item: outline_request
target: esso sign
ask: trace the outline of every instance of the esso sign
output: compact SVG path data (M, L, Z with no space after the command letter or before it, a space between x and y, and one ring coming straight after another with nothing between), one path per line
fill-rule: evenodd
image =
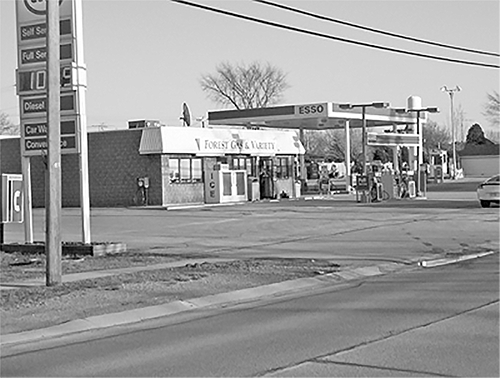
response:
M18 28L22 26L24 27L28 26L35 27L35 26L42 27L38 24L47 22L46 21L46 14L47 0L16 0L16 11ZM83 1L81 0L58 0L59 6L59 13L60 19L72 17L73 2ZM37 24L33 24L35 21ZM27 42L25 39L23 42Z
M46 0L23 0L25 6L28 11L36 15L41 16L45 15L46 13ZM60 6L63 0L59 0L59 4Z
M295 113L296 115L301 116L321 116L325 115L326 109L326 104L312 104L308 105L302 105L296 106Z

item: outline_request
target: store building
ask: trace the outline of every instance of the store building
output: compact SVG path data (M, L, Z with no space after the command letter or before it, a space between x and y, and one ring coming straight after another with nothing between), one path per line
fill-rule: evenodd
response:
M458 152L461 166L463 170L464 177L480 177L487 178L500 172L500 145L491 143L493 144L473 145L468 145L462 150Z
M242 128L145 127L141 128L88 133L89 179L90 203L92 207L114 207L140 205L169 206L175 204L206 203L217 203L275 198L284 193L289 197L298 196L295 184L297 158L305 152L296 132L277 130L249 130ZM65 207L80 207L78 154L63 154L62 159L62 202ZM0 140L0 168L2 173L21 173L20 137ZM31 156L31 165L32 207L45 207L45 165L43 156Z

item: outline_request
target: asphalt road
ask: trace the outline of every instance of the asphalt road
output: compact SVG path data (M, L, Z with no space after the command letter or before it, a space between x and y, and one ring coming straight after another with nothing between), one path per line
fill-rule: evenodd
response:
M11 355L3 355L1 361L1 376L270 376L466 376L497 377L499 373L499 294L498 253L483 258L436 268L420 268L352 283L272 301L243 305L228 309L214 309L183 316L176 316L114 329L39 343L19 348Z

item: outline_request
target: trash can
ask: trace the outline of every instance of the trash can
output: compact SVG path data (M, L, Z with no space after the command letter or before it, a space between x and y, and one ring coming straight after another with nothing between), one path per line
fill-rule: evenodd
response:
M295 197L298 198L301 196L301 188L302 184L299 180L295 182Z
M415 181L412 180L408 182L408 187L409 197L411 198L415 198L416 196L416 188Z

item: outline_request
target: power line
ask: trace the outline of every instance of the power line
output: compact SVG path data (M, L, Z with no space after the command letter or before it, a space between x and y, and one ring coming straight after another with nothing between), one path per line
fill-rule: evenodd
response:
M199 4L183 0L170 0L173 2L225 15L274 27L314 36L367 47L397 53L431 59L456 63L470 65L492 68L500 68L498 65L476 62L467 61L443 57L425 54L397 49L389 47L376 45L329 35L317 32L294 27L265 20L258 19L250 16L243 15L220 9L214 8Z
M255 2L286 10L322 20L336 23L347 26L393 37L408 40L415 42L436 46L444 48L479 54L500 57L500 54L491 52L472 49L456 46L441 43L412 37L390 32L365 26L356 24L349 22L332 18L327 16L321 15L295 8L265 0L252 0Z

